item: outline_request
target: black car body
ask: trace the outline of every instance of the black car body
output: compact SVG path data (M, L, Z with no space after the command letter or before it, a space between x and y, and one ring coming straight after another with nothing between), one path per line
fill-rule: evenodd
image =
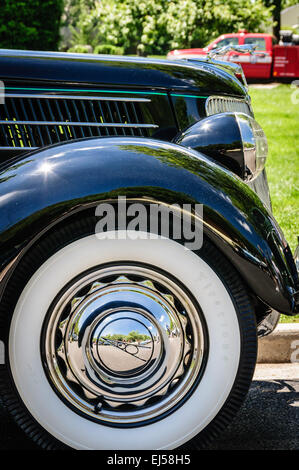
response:
M290 249L271 212L271 205L265 170L246 163L246 150L255 147L250 135L245 147L243 140L247 138L242 129L253 129L254 116L246 86L240 77L239 66L214 61L168 61L134 58L39 52L0 51L0 67L5 101L0 106L0 190L1 212L0 291L4 318L22 293L15 286L24 286L30 277L23 274L25 260L48 235L81 218L92 216L99 203L115 201L119 196L125 196L133 202L158 203L167 206L176 203L203 204L203 236L229 264L239 277L250 299L253 315L261 334L269 333L274 327L281 312L292 316L298 312L298 275ZM43 442L53 445L52 434L57 445L58 436L28 407L37 429L46 428L48 433ZM25 400L18 385L20 407ZM3 342L7 345L7 329L3 328ZM205 430L200 432L202 443L206 442ZM109 340L103 338L102 347L109 347ZM160 422L155 413L149 422ZM70 440L62 439L65 444L76 447ZM44 356L44 370L50 369ZM263 135L257 126L254 135ZM189 400L190 389L182 401ZM85 416L80 407L79 416ZM126 343L116 343L117 348Z

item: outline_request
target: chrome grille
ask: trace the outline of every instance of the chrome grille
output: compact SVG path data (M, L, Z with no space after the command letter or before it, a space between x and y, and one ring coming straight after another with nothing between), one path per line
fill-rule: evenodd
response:
M225 112L239 112L244 113L253 117L253 113L250 105L244 100L234 98L215 96L210 96L206 102L206 112L207 116Z
M158 127L156 124L145 124L141 107L142 103L151 102L146 98L136 98L81 96L10 94L5 96L5 104L0 105L0 150L7 149L16 149L30 150L61 142L87 137L108 136L148 136L149 129Z

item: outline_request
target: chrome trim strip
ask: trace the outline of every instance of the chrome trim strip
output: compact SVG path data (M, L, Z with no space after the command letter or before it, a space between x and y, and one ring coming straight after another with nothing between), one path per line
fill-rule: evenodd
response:
M83 100L96 100L110 101L135 102L151 102L151 100L147 98L129 98L125 97L105 96L83 95L85 96L77 95L66 95L52 94L48 95L40 94L15 94L5 93L5 99L10 98L21 98L52 99L60 99Z
M125 123L107 123L85 122L81 122L49 121L28 121L0 120L0 125L40 125L40 126L44 125L51 126L77 126L82 127L86 126L91 127L112 127L133 128L131 127L138 128L158 128L158 125L150 124L129 123L123 124Z
M208 109L210 101L213 100L220 100L223 102L236 102L241 103L248 106L247 107L251 114L249 115L253 116L253 112L250 103L244 99L231 97L225 96L211 95L206 99L205 106L206 115L209 116L217 113L210 113ZM237 112L237 110L233 111L231 112ZM221 112L227 112L225 111L218 111ZM241 112L245 112L243 111L238 111Z
M0 151L7 150L35 150L40 148L42 147L21 147L5 146L7 147L4 146L0 147Z

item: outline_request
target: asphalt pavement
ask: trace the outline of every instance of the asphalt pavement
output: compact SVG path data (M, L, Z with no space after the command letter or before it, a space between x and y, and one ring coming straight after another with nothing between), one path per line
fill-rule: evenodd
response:
M299 363L292 364L258 364L252 384L246 399L238 414L222 436L208 448L214 450L299 450Z
M216 450L299 450L299 363L295 364L259 364L247 398L238 414L220 438L217 439L208 449ZM0 407L0 450L34 450L38 448L29 441Z

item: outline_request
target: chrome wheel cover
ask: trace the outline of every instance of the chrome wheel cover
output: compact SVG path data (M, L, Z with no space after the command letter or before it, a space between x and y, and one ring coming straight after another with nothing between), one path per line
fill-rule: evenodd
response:
M180 406L189 396L202 375L207 351L207 335L200 309L190 293L176 279L150 266L127 263L101 266L91 272L84 273L68 285L57 297L50 308L45 321L41 341L41 351L46 374L55 391L70 408L87 418L109 426L139 426L162 418Z

